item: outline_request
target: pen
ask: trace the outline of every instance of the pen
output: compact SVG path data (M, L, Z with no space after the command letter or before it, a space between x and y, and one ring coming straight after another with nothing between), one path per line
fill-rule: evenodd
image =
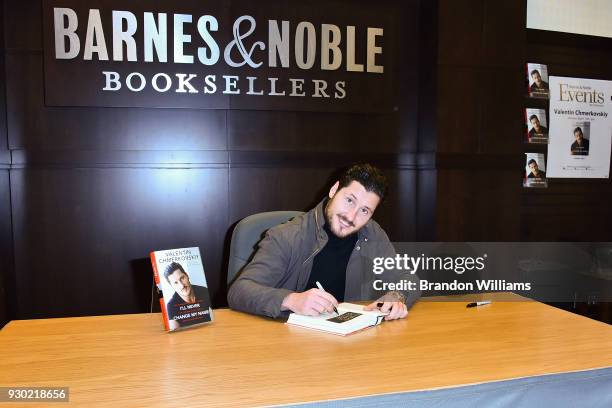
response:
M316 286L321 290L325 292L324 288L322 286L319 281L316 281ZM335 313L339 315L339 313L336 307L334 305L333 307L333 311L334 309Z
M490 299L489 301L485 301L473 302L466 305L467 308L470 308L479 306L486 305L491 303Z

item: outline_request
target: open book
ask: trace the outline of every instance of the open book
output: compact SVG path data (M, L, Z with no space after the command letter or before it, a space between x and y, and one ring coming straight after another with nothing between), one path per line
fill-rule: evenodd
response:
M388 313L384 313L378 310L367 311L363 310L364 306L348 303L340 303L337 307L339 314L333 313L328 313L317 316L308 316L291 313L287 322L289 324L322 331L344 336L380 324Z

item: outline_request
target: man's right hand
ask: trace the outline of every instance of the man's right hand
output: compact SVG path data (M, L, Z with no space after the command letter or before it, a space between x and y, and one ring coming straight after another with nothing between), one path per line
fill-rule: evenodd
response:
M322 313L329 313L333 312L333 308L338 305L338 301L329 293L319 289L314 288L307 291L299 293L295 292L286 296L281 305L281 310L290 310L299 314L311 316L317 316Z

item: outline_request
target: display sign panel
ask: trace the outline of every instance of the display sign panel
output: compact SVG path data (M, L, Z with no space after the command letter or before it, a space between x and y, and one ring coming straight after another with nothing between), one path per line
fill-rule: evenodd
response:
M550 119L548 155L549 166L547 174L549 178L609 178L612 132L612 81L550 76Z
M307 5L283 1L164 1L156 2L144 1L96 0L85 2L74 0L44 0L43 5L45 89L45 101L48 106L169 107L178 108L313 110L324 111L392 111L396 105L397 88L394 84L400 47L417 50L418 38L409 39L410 44L399 44L397 13L376 4L360 3L360 7L350 7L349 2L311 2ZM416 11L413 20L403 24L418 24ZM406 66L406 75L410 75L415 68Z

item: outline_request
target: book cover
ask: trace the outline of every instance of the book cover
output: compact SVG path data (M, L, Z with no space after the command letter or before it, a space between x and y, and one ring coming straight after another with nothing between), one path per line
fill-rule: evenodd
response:
M316 316L306 316L295 313L291 313L288 319L287 324L330 333L338 335L345 336L380 324L388 313L384 313L377 310L368 311L364 310L364 306L348 303L340 303L337 307L338 313L326 313Z
M167 331L173 331L184 328L211 322L213 321L213 314L202 261L198 247L154 251L150 253L150 257L153 269L156 287L160 296L160 304L164 326Z
M572 136L573 138L569 147L570 154L573 156L589 156L590 148L591 126L591 122L582 120L583 121L577 121L572 124Z
M526 135L528 143L541 144L547 144L549 141L549 133L547 123L546 110L542 109L526 108L525 111Z
M548 188L546 173L546 167L544 153L526 153L526 163L523 184L524 187L529 188Z
M530 97L548 99L549 97L549 83L547 66L543 64L527 63L528 94Z

